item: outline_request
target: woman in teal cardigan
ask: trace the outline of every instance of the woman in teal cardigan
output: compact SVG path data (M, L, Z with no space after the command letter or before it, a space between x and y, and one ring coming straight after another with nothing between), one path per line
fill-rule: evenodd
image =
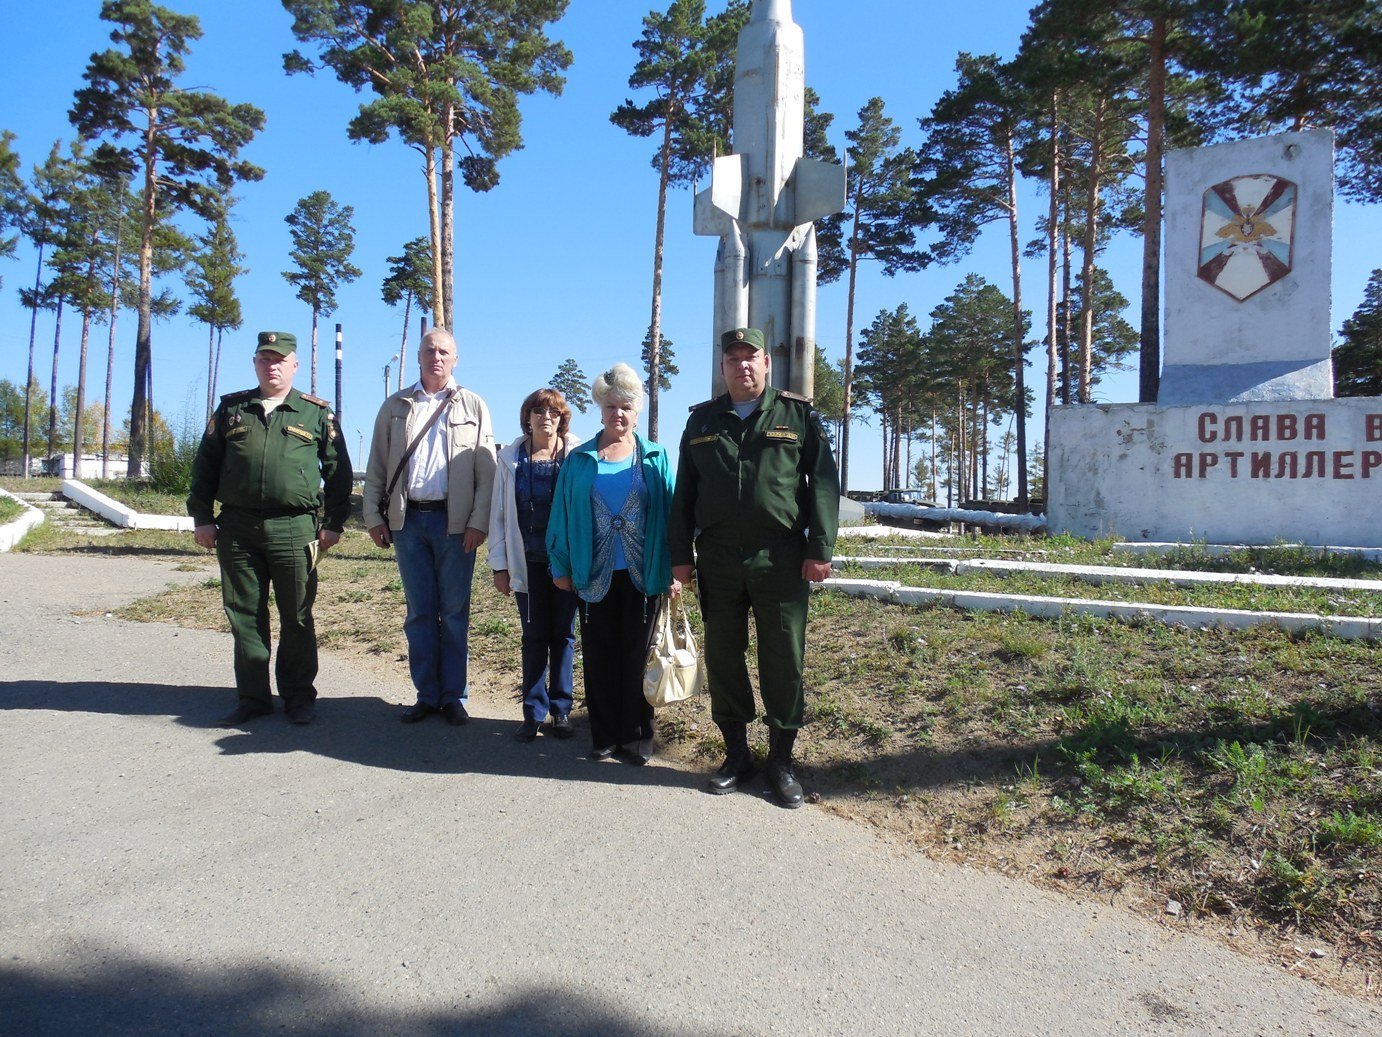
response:
M674 480L665 449L635 432L643 397L642 382L631 368L620 362L595 380L591 393L601 409L602 432L570 453L558 478L546 537L552 577L558 588L575 591L583 602L580 610L584 685L592 738L592 759L602 760L615 755L632 764L646 764L653 754L653 710L641 692L646 655L662 594L679 594L680 584L672 579L666 533Z

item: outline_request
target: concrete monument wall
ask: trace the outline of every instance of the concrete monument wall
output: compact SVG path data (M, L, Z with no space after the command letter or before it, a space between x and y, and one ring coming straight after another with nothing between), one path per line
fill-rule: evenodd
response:
M1382 398L1168 407L1133 404L1063 407L1053 414L1048 496L1048 527L1053 531L1070 531L1086 537L1114 536L1131 541L1269 544L1280 540L1321 545L1366 547L1382 544Z
M1333 204L1333 142L1329 131L1309 131L1174 152L1167 156L1163 369L1158 403L1057 407L1051 417L1047 496L1049 529L1091 537L1115 535L1126 540L1263 544L1284 541L1330 546L1371 547L1382 545L1377 503L1382 500L1382 398L1334 399L1330 348L1330 289Z

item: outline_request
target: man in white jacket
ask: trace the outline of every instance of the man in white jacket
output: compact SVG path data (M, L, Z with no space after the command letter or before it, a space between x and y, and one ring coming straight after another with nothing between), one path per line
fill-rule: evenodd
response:
M412 724L440 711L451 726L467 723L468 632L472 581L476 552L487 536L495 468L494 432L487 406L478 395L457 385L452 375L457 360L455 340L447 330L435 327L423 337L419 352L420 381L386 399L376 419L364 487L364 516L371 538L380 549L394 546L407 606L405 624L411 676L417 692L417 702L402 713L401 721Z

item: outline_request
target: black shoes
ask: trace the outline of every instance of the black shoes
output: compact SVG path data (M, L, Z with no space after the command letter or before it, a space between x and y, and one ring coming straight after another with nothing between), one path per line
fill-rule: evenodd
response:
M620 747L614 750L614 754L624 763L635 766L645 766L651 761L651 757L630 749Z
M287 717L290 723L297 725L307 725L312 723L315 718L315 708L311 702L291 705L286 708Z
M738 758L729 755L722 765L707 781L707 791L716 795L724 795L735 791L754 774L756 768L751 755L746 755Z
M728 794L735 791L754 773L755 767L747 739L747 724L726 722L718 725L724 738L726 749L726 759L717 771L707 782L707 791L716 795Z
M525 718L515 734L515 738L520 742L529 743L535 740L537 736L539 726L537 722L530 718Z
M797 733L795 730L782 730L770 728L770 746L765 778L767 786L777 803L784 808L793 809L800 807L804 801L804 793L792 770L792 752Z
M551 731L554 737L561 739L569 739L573 737L575 732L569 714L558 714L553 716Z
M449 702L439 708L420 701L405 710L400 716L401 723L410 724L417 723L433 713L440 711L449 725L453 726L462 726L468 722L469 717L464 705L457 701Z
M231 712L218 720L218 726L225 727L236 727L261 716L270 715L273 711L272 706L254 705L242 702Z
M616 746L606 746L592 749L588 758L595 761L602 761L608 759L613 756L616 750Z

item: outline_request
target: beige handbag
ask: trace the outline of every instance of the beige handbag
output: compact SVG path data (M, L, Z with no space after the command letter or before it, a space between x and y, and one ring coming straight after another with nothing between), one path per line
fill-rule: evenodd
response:
M652 706L659 707L690 698L701 690L705 682L705 665L696 644L684 603L685 592L673 598L665 599L659 611L646 664L643 689L645 697Z

